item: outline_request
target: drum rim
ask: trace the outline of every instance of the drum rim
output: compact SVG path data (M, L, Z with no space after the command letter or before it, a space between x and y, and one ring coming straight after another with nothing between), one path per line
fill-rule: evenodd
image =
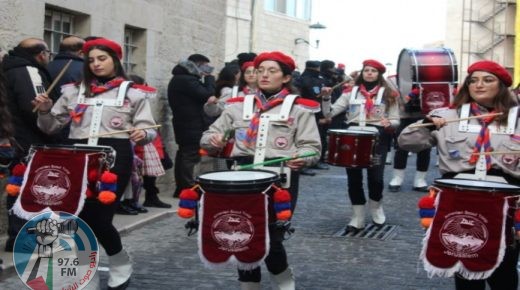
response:
M378 132L374 131L353 130L347 129L328 129L327 133L340 133L337 135L350 135L354 136L363 135L372 135L370 136L378 135ZM344 134L348 132L356 132L363 133L361 134Z
M259 169L249 169L245 170L219 170L206 172L197 176L195 180L202 185L225 185L229 184L238 185L244 184L242 185L265 183L271 183L279 180L280 178L278 174L272 171ZM268 173L273 176L264 178L251 180L235 180L231 181L213 180L201 178L204 175L216 173L229 172L237 172L239 171L243 172L247 171L254 172L259 172Z
M461 189L468 189L485 191L490 192L515 192L520 193L520 186L509 184L499 183L501 182L486 181L467 179L439 178L434 180L433 185L436 186L445 186L450 188ZM509 187L491 187L487 188L479 186L472 186L468 184L472 182L483 182L492 184L497 185L506 185ZM455 180L468 182L469 183L464 185L449 183L441 182L444 180Z

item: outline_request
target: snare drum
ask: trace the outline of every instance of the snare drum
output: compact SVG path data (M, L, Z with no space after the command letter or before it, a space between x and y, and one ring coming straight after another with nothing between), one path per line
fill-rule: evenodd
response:
M369 168L377 165L375 154L379 138L379 133L376 131L371 131L355 129L331 129L327 131L328 137L328 153L327 162L328 164L350 168Z
M279 179L277 174L269 171L253 170L246 170L242 171L230 171L210 172L198 176L197 180L204 193L201 200L199 231L199 254L204 264L216 266L230 264L234 265L241 269L251 269L260 265L267 255L269 238L268 226L270 218L267 193L272 185Z
M222 171L205 173L198 176L197 181L200 186L204 191L223 194L232 193L261 193L265 191L275 182L279 181L279 177L275 172L260 170L243 170L239 171Z
M442 277L451 277L455 272L467 279L485 279L491 275L503 259L503 248L513 242L513 222L511 218L514 214L515 204L519 197L508 197L520 195L520 187L505 183L464 179L436 179L433 187L439 191L437 199L436 210L431 227L428 231L421 255L426 269L430 275L438 275Z
M108 169L114 162L116 153L112 147L104 146L64 145L32 145L27 156L27 168L20 189L20 193L13 209L19 217L29 219L38 214L48 210L65 212L77 215L81 212L88 191L93 192L97 191L98 180L102 171Z

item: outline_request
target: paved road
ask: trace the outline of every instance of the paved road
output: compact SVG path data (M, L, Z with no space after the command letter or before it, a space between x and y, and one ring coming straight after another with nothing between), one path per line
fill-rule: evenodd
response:
M435 289L439 290L453 289L452 279L428 278L418 258L421 247L423 231L420 227L416 206L417 200L422 194L411 190L415 158L410 158L403 192L396 193L384 192L384 199L388 225L395 226L385 239L353 237L341 237L335 234L345 226L351 211L346 195L346 176L344 168L332 167L328 170L318 170L316 176L303 176L301 180L301 192L293 222L296 231L292 238L285 243L288 252L289 260L297 279L297 289L347 289L352 290L369 289L412 289L416 290ZM235 268L218 269L205 269L198 258L196 237L186 237L184 226L185 222L176 216L166 218L146 225L125 235L123 239L125 246L132 254L135 264L135 273L130 289L239 289ZM20 289L21 283L17 277L12 277L0 283L1 289ZM262 287L269 290L269 279L264 266ZM437 168L432 166L428 180L433 180L437 175ZM387 166L385 181L387 185L390 177L391 166ZM106 284L107 272L101 272L102 283ZM101 266L107 266L102 257Z

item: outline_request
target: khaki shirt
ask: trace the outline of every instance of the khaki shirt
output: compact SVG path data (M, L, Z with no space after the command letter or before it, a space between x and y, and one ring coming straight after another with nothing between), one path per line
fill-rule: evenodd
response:
M323 99L322 104L323 113L325 117L330 118L334 117L344 112L346 113L347 123L359 123L360 104L350 104L351 94L352 92L343 93L332 105L330 99ZM380 104L375 104L369 116L365 118L367 120L366 125L382 126L380 122L380 118L388 118L393 128L397 128L399 125L399 106L397 100L386 112L386 106L383 100ZM358 91L355 100L363 100L366 98Z
M469 160L473 151L475 143L479 133L463 132L459 131L459 122L450 122L438 130L431 131L426 127L412 128L408 127L404 129L398 138L399 146L406 151L417 152L436 146L439 154L439 169L442 174L450 172L453 173L458 173L475 169L475 164L469 164ZM517 118L513 134L495 134L490 131L490 141L493 151L513 151L520 150L520 125ZM516 178L520 178L520 165L519 163L520 155L506 154L491 155L492 164L492 168L499 169L508 174ZM458 110L445 108L432 110L430 114L444 118L448 120L454 119L458 119L460 114ZM478 120L472 119L469 124L479 125ZM497 126L497 122L492 122L488 127ZM422 119L416 123L423 123ZM483 110L483 114L487 113Z
M147 95L148 93L141 90L129 87L122 107L118 107L104 106L101 123L98 134L102 134L122 130L128 130L132 128L142 128L155 125L155 123ZM79 86L72 84L62 86L62 95L54 105L49 113L39 113L37 123L41 130L48 134L56 133L64 127L67 123L71 123L69 138L74 139L85 139L89 138L90 126L92 119L93 110L92 106L88 106L78 123L71 121L70 112L73 112L78 103ZM110 100L117 98L118 89L113 89L97 95L93 98L98 98ZM139 144L145 144L152 141L156 135L155 129L146 129L146 138ZM99 138L113 138L128 139L130 133L124 132L101 137Z
M306 165L310 166L318 161L322 146L313 110L298 104L293 104L287 121L271 121L268 128L265 158L270 159L284 157L290 157L296 154L312 153L316 153L317 155L305 158ZM230 157L247 156L254 156L256 149L248 147L243 143L249 126L250 120L243 120L243 102L228 103L229 104L218 119L204 132L200 142L201 147L211 153L215 153L218 149L211 146L210 141L211 135L218 133L223 134L229 130L234 130L235 140L234 146ZM279 113L282 106L278 105L264 113L274 114Z

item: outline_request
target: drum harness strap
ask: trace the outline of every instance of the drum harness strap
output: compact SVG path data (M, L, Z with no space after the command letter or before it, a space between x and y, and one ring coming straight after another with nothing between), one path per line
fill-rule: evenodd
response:
M78 104L85 104L93 107L93 113L90 128L89 136L87 144L91 146L96 146L98 142L99 137L97 137L100 127L102 119L102 115L104 106L118 107L122 107L124 103L124 99L127 91L129 87L132 83L131 81L125 81L121 83L118 89L118 94L116 99L89 98L85 98L85 87L83 82L81 84L78 96Z
M505 134L509 135L514 134L518 113L518 106L514 106L509 110L507 126L503 127L495 124L489 126L489 130L491 134ZM471 178L471 174L461 174L457 175L457 178L466 178L475 179L475 176L479 180L490 180L491 176L487 178L486 155L481 154L476 164L475 175ZM458 131L466 133L474 133L478 134L481 129L481 124L469 124L469 120L461 120L459 123L459 127ZM461 106L460 118L465 118L469 117L470 111L470 104L468 103ZM484 152L484 147L482 147L480 152ZM501 180L497 182L504 182L504 180Z
M356 98L359 90L359 86L354 86L351 92L350 97L349 105L359 105L359 110L358 123L360 127L366 127L367 112L365 112L365 106L366 100L365 98L361 99ZM379 106L381 103L383 95L385 88L381 87L378 91L374 105L375 105Z
M255 149L254 163L259 163L264 162L268 137L269 122L274 121L282 121L287 122L294 102L299 95L291 94L285 97L279 113L274 114L262 113L260 117L258 132ZM254 95L253 94L245 96L244 103L243 120L251 120L254 113ZM290 185L290 170L284 173L283 165L276 173L285 174L285 182L281 182L285 185ZM274 167L264 168L273 172Z

